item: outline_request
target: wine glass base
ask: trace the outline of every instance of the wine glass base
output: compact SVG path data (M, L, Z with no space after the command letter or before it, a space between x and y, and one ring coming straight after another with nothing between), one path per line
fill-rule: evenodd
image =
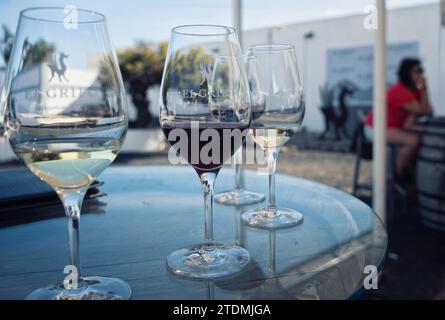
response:
M248 211L242 214L242 221L247 225L254 228L267 229L282 229L294 227L302 223L304 219L302 214L292 209L284 208L279 208L274 211L269 211L266 209L259 209Z
M167 269L175 275L186 278L205 279L213 279L227 277L237 274L243 270L247 266L250 261L250 254L243 248L235 245L221 244L214 244L213 250L209 250L209 247L199 244L180 249L174 252L167 257Z
M66 290L62 283L38 289L33 292L26 297L26 300L129 300L131 296L131 289L127 283L120 279L96 276L89 277L83 277L83 283L78 290Z
M257 203L264 201L265 197L263 194L244 190L234 190L221 193L214 196L214 201L218 203L223 205L240 206L245 205L249 205Z

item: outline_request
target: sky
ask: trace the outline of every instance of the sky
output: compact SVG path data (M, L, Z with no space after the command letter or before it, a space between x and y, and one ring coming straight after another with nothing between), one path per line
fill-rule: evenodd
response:
M15 30L19 13L23 8L41 6L63 6L69 4L82 8L98 11L107 16L110 31L115 47L120 48L131 46L138 41L156 42L168 39L170 30L174 25L189 24L215 24L232 25L232 0L227 0L0 0L0 25L6 24L11 30ZM366 6L374 4L376 0L243 0L243 28L252 29L270 26L274 26L329 17L359 13L363 13ZM418 4L438 2L440 0L387 0L388 7L393 8Z

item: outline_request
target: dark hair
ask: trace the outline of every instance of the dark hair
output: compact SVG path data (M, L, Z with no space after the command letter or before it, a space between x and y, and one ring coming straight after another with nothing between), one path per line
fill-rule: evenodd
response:
M415 89L415 85L412 80L412 76L411 76L413 68L414 68L421 65L421 61L419 59L415 58L404 58L401 62L399 66L398 73L399 82L400 82L406 86L411 89Z

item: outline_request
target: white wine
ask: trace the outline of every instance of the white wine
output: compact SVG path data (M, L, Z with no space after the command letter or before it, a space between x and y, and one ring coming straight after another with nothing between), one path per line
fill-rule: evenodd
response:
M274 148L278 148L284 145L297 131L299 127L290 127L286 128L284 127L282 128L256 128L250 129L249 133L256 143L264 149Z
M290 108L282 110L279 108L270 108L274 111L260 112L252 112L253 120L250 127L249 134L259 146L264 149L279 148L285 144L299 129L303 118L304 113L301 108Z
M57 116L51 117L46 115L45 117L29 117L21 116L20 121L16 120L8 122L8 135L13 149L17 156L22 159L29 169L41 179L49 184L59 192L79 189L88 186L104 169L108 167L118 154L125 136L127 125L125 119L114 118L72 117Z
M121 146L120 140L101 138L78 138L74 139L32 141L19 144L14 146L14 150L17 156L22 159L31 171L41 179L57 189L76 189L84 187L90 184L103 170L107 168L116 157Z

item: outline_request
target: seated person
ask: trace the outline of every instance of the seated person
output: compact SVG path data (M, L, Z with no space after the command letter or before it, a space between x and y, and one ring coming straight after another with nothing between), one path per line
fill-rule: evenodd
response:
M398 72L398 77L399 81L388 89L387 94L387 142L400 145L397 155L396 162L396 174L399 178L407 174L413 177L417 154L420 142L420 133L414 129L414 124L416 117L426 115L431 115L433 110L429 99L427 83L420 60L411 58L402 59ZM371 110L365 121L364 134L372 139L372 129L374 118Z

